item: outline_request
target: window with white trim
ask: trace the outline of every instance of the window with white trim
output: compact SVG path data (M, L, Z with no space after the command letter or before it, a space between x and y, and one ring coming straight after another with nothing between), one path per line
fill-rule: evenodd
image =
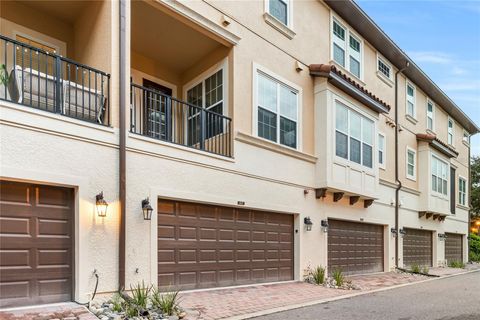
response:
M276 18L278 20L286 26L289 26L290 22L290 13L289 15L290 7L290 1L288 0L268 0L268 10L269 14Z
M332 44L333 60L340 65L349 71L358 78L361 78L362 58L362 41L348 29L335 19L333 19L332 30L332 36L333 42Z
M447 188L448 184L448 177L449 167L447 163L432 155L431 172L431 177L432 191L436 193L441 194L446 196L448 192Z
M407 178L414 180L416 179L416 151L412 149L408 148L407 149L407 155L406 159L407 165Z
M378 57L377 60L377 68L380 73L388 79L391 80L392 75L391 66L382 59L383 58Z
M373 147L374 125L373 121L337 101L336 104L336 131L335 136L336 156L346 159L369 168L373 168Z
M298 116L298 91L275 79L259 71L257 73L257 133L259 137L293 148L297 148Z
M459 180L459 204L463 205L465 206L467 202L466 193L467 195L466 186L467 186L466 181L465 179L460 177Z
M378 162L380 167L385 168L386 158L385 160L386 152L385 154L386 142L386 136L380 133L378 135Z
M449 118L448 121L448 132L447 141L449 145L453 145L454 139L454 123L453 119Z
M466 143L466 144L470 144L470 134L465 130L464 129L463 134L462 141Z
M415 102L415 87L412 85L408 83L407 84L406 92L407 98L407 102L406 106L407 110L406 109L407 115L408 115L414 118L416 117Z
M427 129L434 131L434 105L432 101L428 100L427 101Z

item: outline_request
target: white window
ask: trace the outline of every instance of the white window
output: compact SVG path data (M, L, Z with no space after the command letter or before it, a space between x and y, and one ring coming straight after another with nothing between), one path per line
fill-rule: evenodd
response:
M407 84L406 92L407 98L406 111L407 115L408 115L414 118L416 117L415 102L415 87L412 85L408 83Z
M449 145L453 145L454 139L454 123L453 119L449 118L448 121L448 132L447 141Z
M414 180L416 179L416 153L413 149L407 148L407 158L406 156L407 164L407 178Z
M427 129L434 131L434 105L432 101L428 100L427 103Z
M467 144L470 144L470 134L468 132L464 130L463 133L462 141Z
M386 160L386 154L385 150L386 146L386 136L380 133L378 135L378 161L379 165L381 168L385 168Z
M361 78L362 58L362 43L360 39L335 19L333 19L332 30L332 36L333 42L332 44L333 60L340 65L351 72L356 78Z
M448 175L449 167L447 163L441 160L435 156L432 156L431 175L432 179L431 184L432 182L432 191L444 195L448 195L447 185L448 187Z
M380 73L388 79L391 80L392 75L391 66L382 59L383 58L378 57L377 60L377 68Z
M298 116L298 91L279 81L257 70L257 133L259 137L293 148L297 148Z
M268 10L269 14L276 18L278 20L286 26L290 26L290 1L288 0L268 0Z
M335 135L336 155L340 157L362 165L369 168L373 168L373 148L374 122L363 116L337 101L336 104L336 133Z
M463 205L465 206L467 202L466 193L467 195L466 186L467 186L466 181L465 179L460 177L459 180L459 204Z

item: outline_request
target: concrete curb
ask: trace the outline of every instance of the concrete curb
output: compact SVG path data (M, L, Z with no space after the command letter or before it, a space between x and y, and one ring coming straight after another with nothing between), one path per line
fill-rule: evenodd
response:
M476 272L480 272L480 269L476 269L455 274L452 274L413 282L382 288L365 291L361 291L356 293L347 294L335 297L311 301L299 304L292 305L279 307L275 308L252 313L246 314L225 318L222 319L226 320L241 320L248 319L271 314L305 307L323 303L337 301L337 300L346 299L358 296L380 292L386 291L394 289L422 283L444 279Z

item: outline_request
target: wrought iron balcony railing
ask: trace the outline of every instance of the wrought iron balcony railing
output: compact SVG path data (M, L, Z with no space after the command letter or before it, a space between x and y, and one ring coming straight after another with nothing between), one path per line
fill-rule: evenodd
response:
M101 71L74 61L51 52L46 51L0 35L0 100L5 100L38 109L102 125L109 126L109 97L110 75Z
M131 86L131 117L130 132L164 141L197 149L228 157L232 157L231 136L231 119L225 116L180 100L174 98L159 91L154 90L132 83Z

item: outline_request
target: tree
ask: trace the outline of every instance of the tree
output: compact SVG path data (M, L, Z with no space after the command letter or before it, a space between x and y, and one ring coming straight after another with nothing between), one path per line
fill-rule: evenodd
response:
M470 197L472 209L471 212L471 216L480 218L480 156L473 156L471 159L471 192Z

